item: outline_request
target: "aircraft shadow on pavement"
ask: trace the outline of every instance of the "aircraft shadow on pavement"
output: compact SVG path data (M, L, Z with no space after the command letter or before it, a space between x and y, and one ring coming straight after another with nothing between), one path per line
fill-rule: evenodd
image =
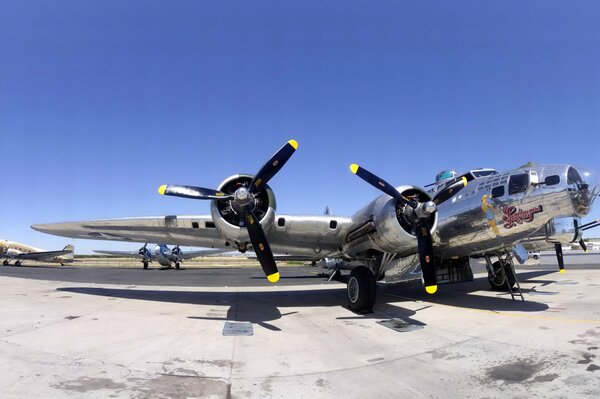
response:
M254 323L274 331L280 331L278 327L268 323L298 312L282 312L280 308L343 306L346 302L346 288L340 285L340 289L294 290L271 292L262 291L228 292L148 290L115 288L77 287L58 288L59 291L116 298L186 304L193 304L211 306L229 306L227 313L222 315L215 315L213 310L205 315L194 315L187 318L203 320L245 321ZM495 296L472 295L472 293L483 290L490 291L486 278L477 278L472 282L441 286L437 294L429 295L424 293L422 287L411 283L388 284L380 286L379 294L372 314L356 314L337 318L341 320L367 318L380 320L395 318L402 319L413 324L424 326L422 322L413 318L418 311L432 306L427 303L470 309L497 311L513 311L538 312L548 310L548 305L535 301L529 296L524 303L520 299L514 301L503 292ZM519 274L520 282L550 283L554 280L537 280L536 278L552 272L539 271ZM402 302L414 302L423 301L425 305L415 311L401 306Z

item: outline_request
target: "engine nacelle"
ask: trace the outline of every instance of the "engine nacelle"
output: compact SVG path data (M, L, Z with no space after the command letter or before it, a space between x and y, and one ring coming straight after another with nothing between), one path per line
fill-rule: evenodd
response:
M344 252L350 255L356 255L371 249L391 253L398 253L404 255L416 252L417 248L416 231L416 224L407 218L408 211L404 208L409 205L401 204L387 194L379 197L352 216L353 223L350 229L343 247ZM432 200L429 194L420 188L412 186L401 186L397 190L408 198L412 198L421 203ZM431 217L428 223L432 234L437 226L438 216L436 211Z
M240 250L245 250L245 244L250 241L246 228L240 226L243 222L241 209L236 209L235 205L231 199L218 199L211 202L211 215L216 227L223 237L231 241L235 242ZM267 234L274 224L276 207L276 200L273 192L267 184L263 184L258 188L254 190L253 197L254 206L253 211L257 219L259 219L263 229ZM238 174L225 179L219 186L217 190L227 194L233 194L236 190L242 186L248 187L254 176Z
M578 241L581 238L578 234L576 227L580 223L580 219L571 217L555 217L546 224L545 228L546 240L550 242L557 242L566 244Z

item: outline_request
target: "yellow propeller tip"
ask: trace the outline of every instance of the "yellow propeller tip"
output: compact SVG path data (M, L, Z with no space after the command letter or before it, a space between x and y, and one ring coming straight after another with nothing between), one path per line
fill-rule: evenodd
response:
M462 179L463 185L466 186L467 186L468 182L466 178L466 177L463 176Z
M425 288L427 293L429 294L433 294L437 292L437 285L432 285L434 286L426 286Z
M288 143L289 144L295 149L293 150L297 150L298 148L298 142L295 140L289 140Z
M167 185L162 185L158 188L158 192L160 195L164 195L166 191L167 187Z
M559 272L561 273L565 273L565 269L560 269Z
M275 283L279 281L280 276L279 272L277 272L267 276L268 281L272 283Z
M350 167L350 171L354 174L356 174L359 168L359 165L355 164L351 164Z

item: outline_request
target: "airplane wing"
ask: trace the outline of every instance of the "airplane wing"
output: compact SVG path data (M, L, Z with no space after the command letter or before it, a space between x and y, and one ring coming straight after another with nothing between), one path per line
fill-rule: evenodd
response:
M75 222L44 224L32 225L33 229L46 233L66 237L85 239L133 242L156 242L173 245L226 248L225 241L214 226L210 216L171 216L109 219Z
M226 237L221 236L210 215L186 216L170 216L123 218L61 223L37 224L31 227L36 230L45 233L72 238L132 242L156 242L172 245L199 247L229 250L238 250L234 242ZM267 234L271 246L276 253L283 255L295 255L319 258L341 256L339 249L347 233L351 222L350 218L328 215L308 216L286 215L277 215L277 219Z
M139 251L121 251L101 250L94 250L94 252L99 254L116 256L131 257L138 257L140 256Z
M26 260L43 260L52 259L58 256L72 254L72 250L60 250L58 251L48 251L40 252L22 253L16 256L15 255L15 259Z
M198 257L209 256L220 254L228 252L231 252L231 249L213 249L209 250L187 251L183 252L182 258L185 259L190 259Z

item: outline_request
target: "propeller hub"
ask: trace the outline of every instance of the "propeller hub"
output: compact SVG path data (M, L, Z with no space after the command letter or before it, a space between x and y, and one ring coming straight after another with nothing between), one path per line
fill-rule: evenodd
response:
M422 208L423 212L430 215L436 212L437 208L436 204L432 201L428 201L424 203L423 202Z
M241 187L235 191L234 196L235 201L241 204L245 204L249 203L251 199L251 195L249 191L246 187Z

